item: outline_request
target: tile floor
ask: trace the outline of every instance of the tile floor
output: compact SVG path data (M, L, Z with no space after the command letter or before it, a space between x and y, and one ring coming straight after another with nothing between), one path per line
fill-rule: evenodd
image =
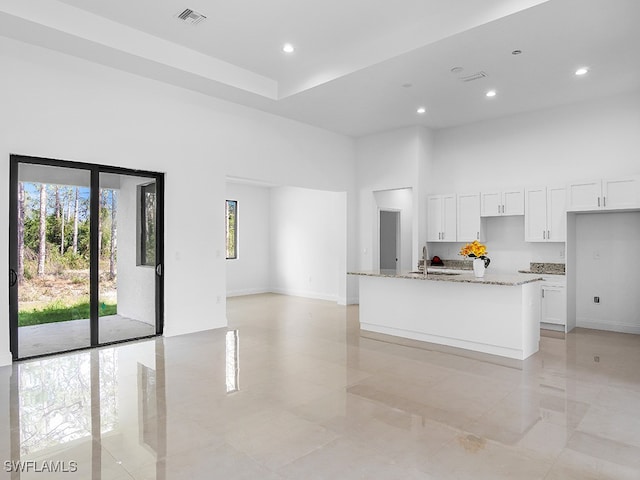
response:
M583 330L569 334L566 339L542 337L540 352L516 368L445 353L400 346L360 337L357 306L341 307L329 302L276 295L258 295L228 299L229 329L146 341L22 362L0 370L0 460L20 460L32 470L18 475L0 471L0 478L131 479L535 479L640 479L640 336ZM77 464L76 473L36 473L45 466L70 467Z

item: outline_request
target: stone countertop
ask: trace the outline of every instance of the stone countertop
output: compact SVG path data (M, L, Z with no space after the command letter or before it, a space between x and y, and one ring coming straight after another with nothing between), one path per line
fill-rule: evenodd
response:
M491 273L487 272L483 278L476 278L472 272L466 272L454 275L432 274L425 275L421 273L381 271L364 271L362 272L348 272L349 275L394 278L429 281L439 281L457 283L466 283L492 285L511 286L517 286L525 284L545 280L541 275L521 274L507 274Z

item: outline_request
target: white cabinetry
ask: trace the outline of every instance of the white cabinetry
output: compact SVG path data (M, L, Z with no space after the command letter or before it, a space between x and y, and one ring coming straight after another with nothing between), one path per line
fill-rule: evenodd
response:
M564 187L537 187L525 189L525 241L532 242L566 242L566 193Z
M427 224L427 241L432 242L456 242L456 194L449 194L447 195L437 195L429 196L427 200L428 203L427 210L428 219Z
M457 194L457 242L468 242L481 239L480 193L474 193L472 194Z
M553 325L558 329L566 331L566 320L567 316L566 301L566 287L564 279L561 281L556 281L547 279L541 285L541 316L540 321L543 327Z
M524 189L512 189L498 192L481 192L481 216L485 217L514 215L524 215Z
M636 176L631 177L575 182L568 184L567 189L567 211L582 211L605 210L631 209L640 208L640 177Z

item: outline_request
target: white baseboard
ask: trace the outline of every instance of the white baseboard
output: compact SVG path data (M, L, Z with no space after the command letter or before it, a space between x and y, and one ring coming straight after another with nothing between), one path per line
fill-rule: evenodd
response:
M329 294L308 291L273 288L270 291L274 293L307 298L338 302L338 296Z
M9 352L4 354L0 355L0 367L4 366L8 366L12 364L12 354Z
M622 333L640 334L640 325L633 325L617 323L608 323L578 319L577 318L576 325L578 327L600 330L610 331Z
M271 293L271 289L267 288L249 288L251 289L246 289L227 291L226 296L231 297L249 295Z

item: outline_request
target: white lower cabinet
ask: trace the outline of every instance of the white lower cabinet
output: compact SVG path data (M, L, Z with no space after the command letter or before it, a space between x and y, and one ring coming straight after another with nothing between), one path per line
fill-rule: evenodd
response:
M567 316L566 305L566 285L562 282L550 282L546 281L541 284L541 316L540 320L542 329L545 325L555 325L557 330L566 331L566 320Z

